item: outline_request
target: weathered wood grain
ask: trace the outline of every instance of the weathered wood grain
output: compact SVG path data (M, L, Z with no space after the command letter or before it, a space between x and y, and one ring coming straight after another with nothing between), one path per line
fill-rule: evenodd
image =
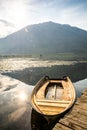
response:
M53 130L87 130L87 89L81 94L83 95L79 98L77 100L73 107L64 117L60 119L56 125L54 126Z

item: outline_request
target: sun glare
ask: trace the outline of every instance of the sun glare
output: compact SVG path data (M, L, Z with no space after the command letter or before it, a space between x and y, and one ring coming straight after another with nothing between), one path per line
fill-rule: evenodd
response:
M11 15L12 19L14 22L17 28L18 27L19 27L23 25L25 20L26 20L26 8L24 4L25 3L19 2L14 2L11 6L10 17Z
M20 100L22 101L26 101L27 100L27 96L25 92L20 92L19 95Z

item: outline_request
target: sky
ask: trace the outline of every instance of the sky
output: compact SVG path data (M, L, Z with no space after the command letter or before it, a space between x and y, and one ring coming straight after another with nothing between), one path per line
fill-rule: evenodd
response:
M3 37L4 37L16 31L21 29L22 28L27 26L28 25L41 23L49 21L51 21L62 24L69 24L69 25L78 27L87 31L87 0L0 0L0 38Z

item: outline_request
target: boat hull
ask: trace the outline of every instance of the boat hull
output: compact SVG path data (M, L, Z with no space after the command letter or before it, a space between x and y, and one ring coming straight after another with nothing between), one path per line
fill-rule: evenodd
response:
M36 85L32 93L31 99L31 103L33 107L37 112L46 116L51 116L58 115L63 113L69 109L71 108L75 101L76 95L74 87L70 79L68 78L70 77L65 77L61 79L51 79L47 76L46 76L40 80Z

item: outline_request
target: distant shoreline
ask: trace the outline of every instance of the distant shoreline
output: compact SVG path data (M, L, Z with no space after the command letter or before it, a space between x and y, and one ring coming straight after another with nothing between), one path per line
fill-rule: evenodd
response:
M7 59L12 58L31 58L37 60L37 59L42 60L57 60L72 61L87 61L87 53L85 52L83 53L79 52L81 53L77 52L79 53L74 52L76 53L70 52L59 52L61 53L57 52L59 53L55 52L57 53L43 54L44 53L36 54L30 54L32 53L28 54L6 54L8 55L4 54L0 54L0 59L2 59L9 58Z

